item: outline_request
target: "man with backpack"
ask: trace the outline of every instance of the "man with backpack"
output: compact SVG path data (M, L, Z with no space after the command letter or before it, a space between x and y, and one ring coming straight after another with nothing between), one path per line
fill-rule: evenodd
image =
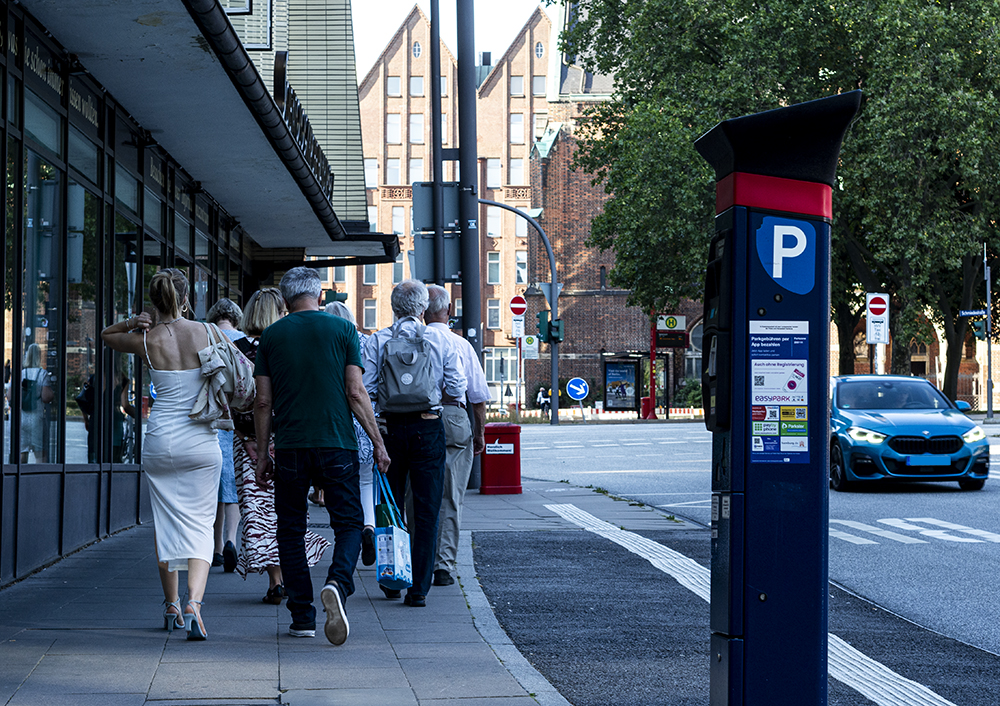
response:
M445 468L446 444L442 415L442 391L451 399L465 399L467 381L446 333L424 325L421 319L429 300L427 288L418 280L404 280L392 290L391 303L397 322L391 327L378 331L368 339L364 352L364 386L376 404L379 423L392 464L387 475L393 495L399 499L404 498L408 480L412 492L414 516L406 518L410 535L413 582L403 601L410 606L423 608L432 581L439 514L442 498ZM388 598L398 597L399 592L382 587Z

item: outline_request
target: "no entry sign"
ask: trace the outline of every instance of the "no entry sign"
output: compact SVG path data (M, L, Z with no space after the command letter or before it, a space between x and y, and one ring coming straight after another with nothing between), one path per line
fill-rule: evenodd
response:
M888 295L884 293L867 293L866 298L866 338L868 344L889 344L889 330Z
M519 295L515 295L510 301L510 311L516 316L521 316L526 312L527 304L523 296Z

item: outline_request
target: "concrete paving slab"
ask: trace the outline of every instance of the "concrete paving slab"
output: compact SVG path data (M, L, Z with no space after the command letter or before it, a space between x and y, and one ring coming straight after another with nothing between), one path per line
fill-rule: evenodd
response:
M272 661L268 663L254 662L174 663L163 663L157 671L148 692L149 699L163 699L183 703L188 700L213 698L229 699L232 704L243 698L274 699L278 698L278 664Z
M47 655L37 664L19 691L51 695L100 693L104 694L123 693L146 693L157 669L158 660L156 656L114 655Z
M39 693L29 690L23 690L16 693L6 706L143 706L146 702L145 693L133 694L63 694Z
M404 659L398 660L418 700L431 699L463 699L487 697L512 697L525 695L525 691L492 654L473 657L467 654L458 659L447 663L447 679L442 679L442 661L430 659Z
M335 661L335 655L331 655L330 664L288 665L283 664L281 670L281 689L367 689L377 686L381 688L409 688L409 682L405 673L392 659L362 667L355 666L340 668Z
M394 706L417 706L418 701L410 688L373 688L371 689L329 689L307 690L295 689L284 692L281 697L281 703L290 706L371 706L375 704L390 704Z

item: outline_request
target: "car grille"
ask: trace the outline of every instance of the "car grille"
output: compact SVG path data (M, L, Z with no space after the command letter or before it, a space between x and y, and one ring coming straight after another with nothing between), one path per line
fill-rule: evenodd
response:
M949 475L960 475L964 473L968 464L968 460L953 461L949 466L927 466L913 465L907 466L904 462L894 459L884 458L883 461L890 474L895 475L907 476L928 475L944 476Z
M891 438L888 445L899 454L908 455L917 455L926 453L935 454L951 454L960 450L964 443L959 436L942 436L929 438L906 436L899 436Z

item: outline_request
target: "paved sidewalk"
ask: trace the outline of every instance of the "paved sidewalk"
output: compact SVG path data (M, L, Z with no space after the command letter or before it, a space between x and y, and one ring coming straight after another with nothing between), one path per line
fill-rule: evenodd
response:
M390 704L394 706L445 704L480 706L560 705L568 703L522 658L498 625L474 575L471 534L478 530L542 531L577 528L543 506L570 502L612 524L630 529L691 529L691 525L666 520L660 512L561 483L525 481L523 495L489 496L473 491L467 495L459 560L460 581L449 587L433 587L424 610L384 599L371 568L358 566L356 593L346 603L352 631L346 644L335 648L322 637L322 611L315 640L288 637L289 613L285 607L261 604L267 578L252 576L247 581L213 568L202 612L210 638L204 643L187 643L184 630L168 634L162 627L162 597L154 559L152 526L138 527L91 546L0 593L0 704L60 706L151 706L157 704L181 706L288 704L292 706ZM327 567L323 562L312 570L317 599ZM313 507L311 522L320 523L327 514ZM332 539L332 531L316 529Z

